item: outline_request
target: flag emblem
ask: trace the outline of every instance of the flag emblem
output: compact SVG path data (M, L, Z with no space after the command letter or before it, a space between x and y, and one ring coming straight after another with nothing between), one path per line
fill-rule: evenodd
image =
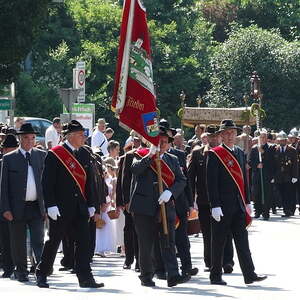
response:
M159 133L158 120L157 116L157 112L152 112L143 114L142 113L142 117L144 126L144 130L147 135L151 137L156 137Z

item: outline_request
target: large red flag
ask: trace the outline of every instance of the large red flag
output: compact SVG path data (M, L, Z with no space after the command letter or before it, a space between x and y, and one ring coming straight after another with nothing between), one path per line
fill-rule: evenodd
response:
M123 14L120 37L120 42L115 80L114 93L112 99L112 109L118 117L121 126L129 129L133 129L151 143L157 146L159 142L158 118L153 80L153 74L151 58L151 49L146 16L146 10L141 0L124 0Z

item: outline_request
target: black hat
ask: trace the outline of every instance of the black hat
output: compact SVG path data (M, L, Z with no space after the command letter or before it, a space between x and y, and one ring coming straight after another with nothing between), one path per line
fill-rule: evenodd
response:
M25 134L37 134L40 132L35 131L33 128L32 124L30 123L26 123L22 124L20 128L17 132L18 135Z
M159 128L163 128L163 130L166 129L166 130L170 130L172 134L173 138L177 133L177 132L175 128L170 128L170 126L169 122L165 119L161 119L159 122Z
M206 128L206 132L208 136L210 136L215 135L219 133L218 130L217 126L213 125L208 125Z
M73 132L79 131L83 131L85 130L81 124L76 120L70 120L72 121L68 123L63 125L63 132L61 133L66 134Z
M16 138L13 134L8 134L4 140L1 144L1 147L4 148L15 148L19 146L19 143Z
M169 128L166 128L162 126L159 126L159 134L160 136L164 136L168 137L168 142L171 143L175 140L174 139L172 135L171 137L168 133Z
M231 129L235 129L239 131L242 131L242 129L236 126L234 122L232 122L234 121L230 119L226 119L221 121L220 126L218 131L219 133L225 130Z

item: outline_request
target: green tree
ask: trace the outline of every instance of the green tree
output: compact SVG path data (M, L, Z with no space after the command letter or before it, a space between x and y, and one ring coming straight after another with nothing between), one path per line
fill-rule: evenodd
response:
M250 27L246 28L235 26L229 36L228 40L219 46L211 60L212 64L212 73L210 78L212 87L207 94L206 99L210 106L219 107L235 107L244 105L242 98L244 94L249 94L250 87L249 80L252 72L256 70L261 78L262 84L263 102L263 106L267 113L267 118L265 121L265 125L276 129L287 128L298 125L299 121L296 112L300 112L299 96L300 97L299 89L300 45L299 41L289 42L282 38L278 31L272 31L264 30L252 24ZM293 111L291 115L291 107Z
M33 42L38 36L40 32L42 22L47 15L47 10L50 0L41 0L37 1L27 0L16 0L12 1L0 0L0 22L1 26L0 37L1 42L0 53L0 83L7 84L16 80L17 77L21 70L21 64L31 50Z

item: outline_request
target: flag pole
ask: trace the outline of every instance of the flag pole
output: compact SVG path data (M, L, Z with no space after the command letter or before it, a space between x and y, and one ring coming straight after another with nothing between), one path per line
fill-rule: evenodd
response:
M161 195L163 192L163 186L161 170L161 161L159 151L157 151L156 156L156 160L158 179L158 184L159 194ZM165 203L163 202L160 206L161 219L163 228L163 232L166 238L168 238L168 229L166 212Z

